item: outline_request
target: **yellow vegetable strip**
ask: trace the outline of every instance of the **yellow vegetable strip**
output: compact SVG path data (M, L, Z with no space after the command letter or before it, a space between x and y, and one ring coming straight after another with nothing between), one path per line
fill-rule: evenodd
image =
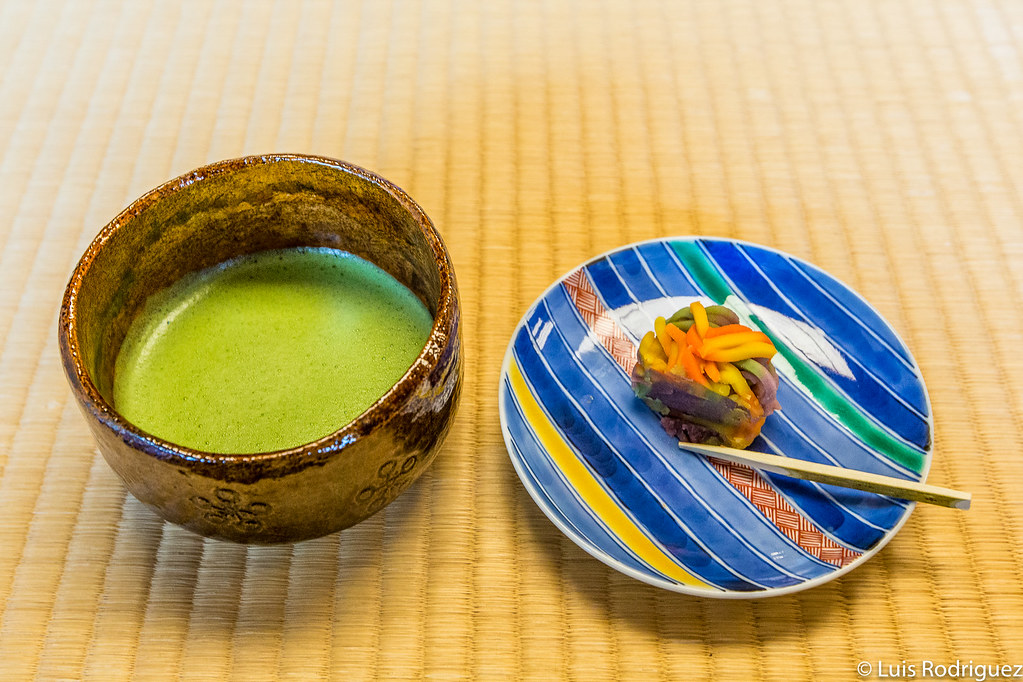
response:
M777 352L773 344L756 342L741 345L733 348L729 348L707 351L702 354L703 359L720 363L740 361L746 359L762 357L767 358L772 357Z
M728 384L720 382L714 382L709 384L708 388L712 391L724 397L727 397L731 391L731 388Z
M690 305L690 309L693 315L694 323L697 333L701 337L705 336L709 328L709 322L706 310L702 304L698 301L693 301Z
M651 331L646 333L641 341L639 348L641 359L648 363L658 360L663 361L667 361L667 356L664 352L654 332Z
M667 363L667 370L671 371L674 369L678 362L680 354L680 346L676 344L672 344L670 348L670 352Z
M721 365L721 378L733 388L737 394L747 399L752 395L752 391L745 378L737 368L729 363Z
M732 348L751 343L763 343L772 345L769 338L764 333L760 332L751 331L745 332L734 333L703 340L701 347L701 351L708 352L728 348Z
M670 339L667 334L666 329L666 323L664 318L659 316L655 319L654 328L657 339L660 343L666 357L670 357Z

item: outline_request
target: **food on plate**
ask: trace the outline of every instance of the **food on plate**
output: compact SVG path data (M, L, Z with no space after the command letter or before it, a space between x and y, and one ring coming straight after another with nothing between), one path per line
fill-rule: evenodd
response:
M780 407L777 401L778 376L771 362L777 350L768 336L740 323L738 316L727 307L715 305L705 307L697 300L689 306L681 309L669 318L658 317L652 330L643 337L637 352L638 360L632 372L632 386L635 393L648 407L660 416L661 425L667 433L680 441L745 448L758 436L767 417Z

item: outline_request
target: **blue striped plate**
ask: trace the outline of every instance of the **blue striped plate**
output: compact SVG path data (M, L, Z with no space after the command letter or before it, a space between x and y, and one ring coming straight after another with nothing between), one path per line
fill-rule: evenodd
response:
M659 314L667 317L694 300L731 307L749 327L767 332L775 342L781 410L769 417L752 449L914 480L924 480L931 461L931 407L917 364L898 335L865 300L823 271L793 256L750 243L710 238L674 238L637 243L602 255L558 280L530 307L514 332L504 359L500 387L500 414L503 434L513 465L530 495L555 525L588 553L627 575L670 590L709 597L740 598L771 596L817 586L858 566L890 540L906 520L914 505L898 499L768 474L686 452L662 430L657 417L633 395L629 379L638 342Z

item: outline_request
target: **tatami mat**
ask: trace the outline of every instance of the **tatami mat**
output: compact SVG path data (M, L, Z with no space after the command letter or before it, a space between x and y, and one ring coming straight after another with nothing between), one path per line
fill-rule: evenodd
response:
M557 0L231 1L5 0L0 9L0 679L549 679L857 679L860 661L893 678L925 663L1023 666L1023 449L1023 266L1023 5L1009 0ZM454 259L464 308L466 386L454 429L432 468L399 500L372 519L339 534L294 546L248 548L204 539L163 523L126 493L97 451L63 377L56 342L56 311L70 271L94 234L127 203L151 187L208 161L268 151L310 152L340 158L378 172L408 190L435 220ZM502 440L497 409L498 376L505 347L522 312L557 276L601 252L638 239L693 234L731 237L769 245L811 261L857 289L888 318L913 350L931 393L937 446L929 481L975 493L970 512L920 507L886 549L851 574L809 591L762 601L712 601L659 590L614 572L567 540L530 500L513 471Z

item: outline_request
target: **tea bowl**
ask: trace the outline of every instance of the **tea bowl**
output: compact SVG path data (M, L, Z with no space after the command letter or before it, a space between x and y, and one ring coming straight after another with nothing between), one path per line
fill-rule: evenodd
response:
M403 190L371 172L337 160L312 155L271 154L214 162L163 184L134 201L101 230L72 272L60 309L58 336L61 359L72 391L107 462L137 499L168 521L208 537L246 543L294 542L334 533L370 517L407 489L431 463L453 420L462 381L460 305L454 271L445 246L428 216ZM298 247L329 247L350 252L379 266L408 288L423 302L435 320L425 345L407 372L362 414L318 440L284 450L247 454L208 453L163 440L137 427L116 411L112 398L116 357L129 327L150 296L189 274L253 252Z

